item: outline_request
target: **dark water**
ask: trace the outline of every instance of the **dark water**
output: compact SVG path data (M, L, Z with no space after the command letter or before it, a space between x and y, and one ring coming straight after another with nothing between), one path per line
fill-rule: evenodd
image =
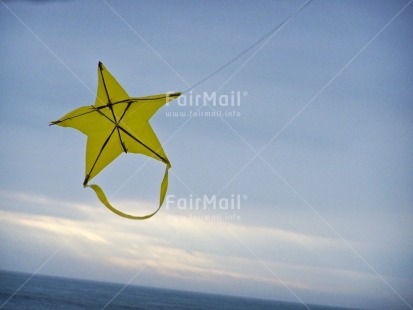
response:
M22 287L21 287L31 276L27 274L0 271L0 309L131 309L252 309L308 309L301 304L217 295L135 286L129 286L111 301L124 285L53 277L36 275ZM326 309L340 309L336 308L309 305L311 309L317 310Z

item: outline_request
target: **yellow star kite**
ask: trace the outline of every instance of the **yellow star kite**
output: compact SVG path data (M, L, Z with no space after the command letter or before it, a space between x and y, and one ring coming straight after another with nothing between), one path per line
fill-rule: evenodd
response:
M64 127L72 127L87 135L86 162L86 171L83 185L93 189L102 203L109 209L120 216L131 219L147 219L156 214L162 206L168 186L168 170L171 166L169 161L158 139L149 122L152 116L165 104L181 95L181 93L171 93L140 97L130 97L122 87L100 61L98 67L98 82L97 97L94 105L81 107L65 115L57 121L53 122L49 125L58 125ZM93 178L123 152L130 153L144 154L165 163L166 167L160 190L160 201L159 206L153 213L143 216L135 216L124 213L111 206L101 188L95 184L88 184Z

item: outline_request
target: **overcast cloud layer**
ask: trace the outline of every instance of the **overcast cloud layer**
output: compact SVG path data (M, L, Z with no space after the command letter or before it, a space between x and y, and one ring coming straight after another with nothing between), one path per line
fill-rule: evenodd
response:
M218 2L166 1L8 1L0 2L0 116L2 127L0 134L0 269L190 290L300 302L364 308L413 308L413 228L412 155L413 5L408 1L317 1L312 2L273 36L263 41L225 69L160 110L151 122L172 164L167 201L160 213L148 221L136 222L117 217L100 204L92 190L82 188L86 137L74 130L48 126L49 122L80 106L94 104L97 84L97 65L100 60L132 97L186 90L232 59L294 13L305 1ZM136 214L144 214L156 208L164 166L159 162L135 155L122 155L95 179L119 209Z

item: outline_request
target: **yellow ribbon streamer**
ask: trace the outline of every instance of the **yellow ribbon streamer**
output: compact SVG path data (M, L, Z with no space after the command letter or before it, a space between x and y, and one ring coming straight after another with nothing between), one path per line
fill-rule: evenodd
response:
M160 200L158 208L152 213L144 216L136 216L125 213L120 211L111 205L108 200L102 189L97 184L85 185L85 187L88 187L94 190L96 194L99 199L109 210L118 215L125 218L136 220L144 220L149 218L155 215L160 209L164 201L166 194L168 186L168 171L171 166L167 164L165 171L163 179L160 188Z

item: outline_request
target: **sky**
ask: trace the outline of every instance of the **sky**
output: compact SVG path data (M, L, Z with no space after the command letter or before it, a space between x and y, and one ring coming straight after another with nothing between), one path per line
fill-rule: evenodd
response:
M413 193L412 189L413 93L413 4L409 1L338 1L314 0L296 14L305 1L74 1L21 1L0 1L0 143L0 269L58 276L297 302L361 308L413 309ZM172 165L165 204L157 215L147 221L132 221L114 215L102 205L91 190L83 188L86 136L75 130L47 125L75 108L95 103L97 83L97 65L100 60L132 97L188 90L183 96L164 107L151 119L151 123ZM159 187L165 168L161 162L143 156L129 154L120 156L93 180L104 189L112 204L124 212L143 216L157 208ZM227 63L224 68L196 87L191 87Z

